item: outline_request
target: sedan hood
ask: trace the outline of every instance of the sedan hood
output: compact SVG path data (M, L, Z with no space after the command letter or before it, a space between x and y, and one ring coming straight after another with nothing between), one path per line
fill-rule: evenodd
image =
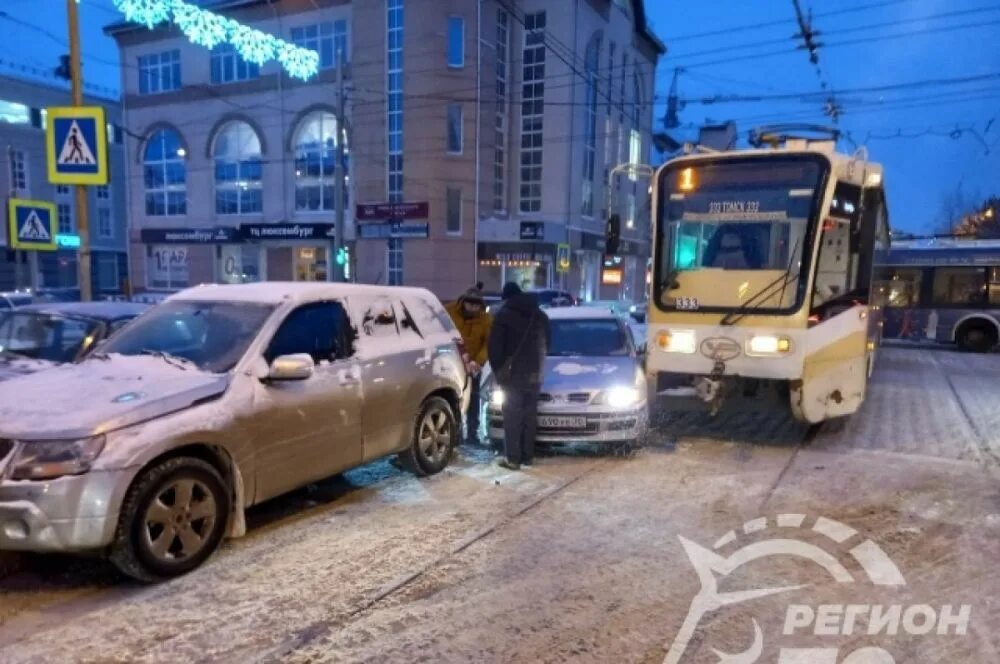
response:
M614 386L633 385L638 364L634 358L626 356L610 356L606 357L546 357L543 391L556 393L567 392L591 392L603 390Z
M0 382L5 381L21 376L33 373L58 366L58 364L50 361L37 359L12 356L0 356Z
M206 373L189 364L177 365L158 357L110 355L107 359L90 359L78 364L68 364L0 383L0 438L43 439L78 438L108 432L186 408L193 404L221 395L228 385L230 375Z

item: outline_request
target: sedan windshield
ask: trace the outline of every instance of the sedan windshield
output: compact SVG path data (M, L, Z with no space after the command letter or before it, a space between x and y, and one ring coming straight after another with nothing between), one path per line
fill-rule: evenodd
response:
M626 356L630 353L625 332L618 320L604 319L587 320L583 319L555 319L550 321L551 337L550 356L572 356L593 357Z
M0 314L0 354L18 356L60 363L73 362L79 354L93 343L100 324L96 321L89 319L67 317L36 312L12 310Z
M234 367L273 310L272 306L253 303L170 301L153 308L126 327L111 339L101 350L105 353L116 353L124 355L163 354L190 361L203 370L216 373L225 373Z

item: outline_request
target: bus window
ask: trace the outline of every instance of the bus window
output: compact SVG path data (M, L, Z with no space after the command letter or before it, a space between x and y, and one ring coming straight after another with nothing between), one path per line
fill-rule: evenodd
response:
M992 305L1000 306L1000 266L989 268L990 276L988 303Z
M976 267L949 267L947 268L936 268L934 275L933 290L933 305L944 306L981 305L986 301L986 272L984 268Z
M922 268L898 268L891 271L889 278L889 288L888 307L910 307L919 305L921 284L923 272Z

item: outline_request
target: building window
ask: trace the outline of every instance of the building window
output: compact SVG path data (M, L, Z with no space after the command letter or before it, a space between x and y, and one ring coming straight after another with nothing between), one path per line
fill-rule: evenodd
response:
M629 133L629 164L636 165L641 164L641 136L638 128L632 128ZM630 179L634 182L637 177L637 171L633 169L630 174Z
M461 190L457 188L446 187L446 230L449 235L460 235L462 231L461 204Z
M545 60L546 50L544 41L546 15L544 11L525 15L523 58L521 124L520 179L520 212L537 212L541 210L542 194L542 174Z
M452 16L448 18L448 46L447 63L449 68L460 68L464 67L464 19L460 17Z
M154 133L147 142L144 155L145 206L147 216L173 216L186 214L186 168L184 158L185 153L179 134L171 129L162 129Z
M58 232L65 235L72 234L74 229L73 222L72 208L70 204L66 203L59 203L57 206L57 210Z
M636 194L633 192L629 192L627 198L626 221L626 227L631 230L635 227L637 211Z
M113 238L113 230L111 218L111 212L109 208L102 207L97 209L98 215L97 225L99 238L108 239Z
M502 8L497 10L496 59L496 95L497 101L495 123L494 184L494 211L506 211L506 155L507 133L507 94L509 47L510 32L509 27L510 20L508 12Z
M607 76L608 80L607 113L610 116L612 112L614 92L614 76L615 64L616 46L615 42L610 41L608 47L608 72Z
M328 69L336 67L338 63L338 56L345 63L350 62L347 40L348 24L346 20L335 20L291 29L291 39L297 46L318 52L320 59L320 69Z
M231 43L222 43L213 48L211 52L211 83L216 84L221 84L258 78L260 74L260 65L245 61L237 52Z
M99 200L110 200L110 185L99 185L95 188L96 190L96 198Z
M461 104L448 104L447 109L447 152L454 154L461 154L463 150L463 109Z
M402 84L403 70L403 0L387 0L387 68L386 72L387 112L387 191L389 201L400 202L403 198L403 88Z
M598 94L600 43L600 35L594 35L588 45L585 55L585 74L586 78L585 99L583 172L581 214L591 218L594 214L594 189L596 158L597 98Z
M332 113L319 111L306 116L301 123L295 135L294 143L295 157L296 209L302 211L318 211L335 209L335 186L336 143L338 135L336 118ZM345 144L343 169L346 178L348 171L348 152ZM348 193L345 185L345 206L347 205Z
M625 120L624 114L624 110L626 95L626 86L628 63L629 61L627 52L623 50L622 57L622 69L619 81L619 93L618 97L619 117L619 123L623 124Z
M0 122L15 124L31 124L31 109L26 105L19 103L0 100Z
M219 131L215 139L213 149L215 176L215 209L217 214L248 214L262 212L262 173L261 144L258 136L250 125L241 121L235 121L227 124Z
M149 247L147 255L147 271L148 287L155 289L177 289L187 287L189 283L189 261L187 247L180 245L154 245Z
M9 152L10 171L12 179L11 184L11 189L20 193L26 192L28 188L28 180L27 157L26 153L20 150L13 150Z
M139 83L139 94L144 95L154 94L176 90L182 88L181 74L180 51L175 49L170 51L145 55L138 57Z
M387 284L393 286L403 285L403 240L399 238L390 238L387 244Z
M70 190L69 186L65 185L56 185L56 194L59 196L69 196Z
M634 129L639 129L641 125L641 120L643 104L643 93L642 78L639 72L635 71L633 78L633 88L632 121Z

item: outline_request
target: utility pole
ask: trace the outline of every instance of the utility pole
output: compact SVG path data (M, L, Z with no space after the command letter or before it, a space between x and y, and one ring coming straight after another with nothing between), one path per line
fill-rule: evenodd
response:
M9 186L9 191L8 204L10 199L16 198L18 194L16 184L14 166L14 151L12 145L8 145L6 154L7 158ZM20 290L23 283L23 271L22 267L23 253L20 249L14 250L15 266L15 290ZM8 246L13 245L14 237L8 237ZM10 233L10 228L17 224L8 223L8 236ZM7 208L9 211L9 204Z
M344 239L345 227L345 171L343 167L344 153L344 140L346 136L345 105L343 65L343 50L338 48L336 55L336 67L338 96L337 105L337 110L335 177L336 216L335 220L336 228L336 234L334 244L334 263L337 267L334 281L345 281L345 273L344 269L347 264L346 259L343 265L339 263L341 252L346 246Z
M75 208L77 223L77 232L80 239L80 246L78 252L78 278L82 302L92 300L91 275L91 255L88 210L87 191L85 185L75 185ZM78 107L83 105L82 89L81 58L77 0L66 0L68 20L71 79L72 105ZM106 127L98 127L96 131L106 131Z

